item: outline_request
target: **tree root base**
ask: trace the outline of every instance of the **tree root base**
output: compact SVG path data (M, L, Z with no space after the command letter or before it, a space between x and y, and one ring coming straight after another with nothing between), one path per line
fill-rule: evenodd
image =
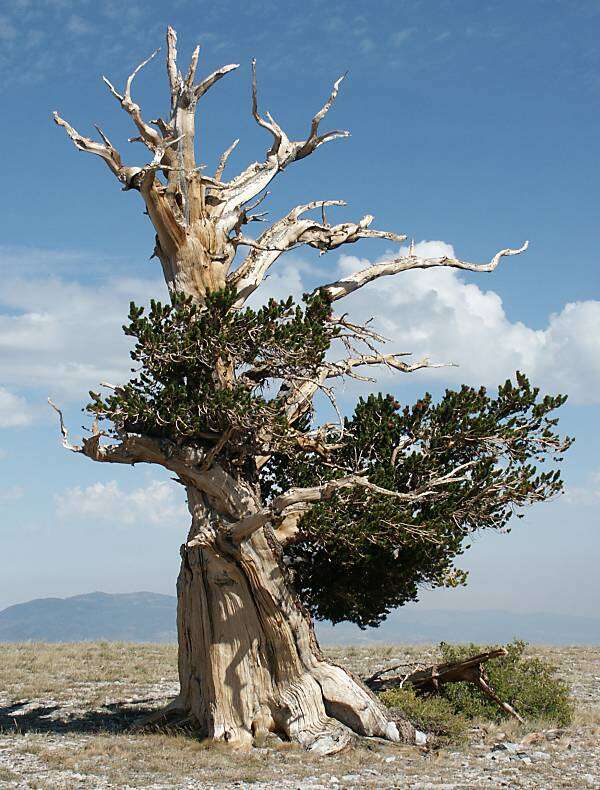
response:
M227 734L219 736L210 736L205 725L201 725L197 718L187 706L183 706L177 698L169 704L146 715L142 716L130 725L128 731L135 734L154 733L172 734L176 732L183 732L193 737L229 746L233 749L245 751L255 748L275 747L282 743L292 743L316 755L323 756L339 753L349 747L371 742L383 744L398 743L416 743L414 728L407 719L390 721L389 737L359 735L347 726L331 717L318 732L303 732L292 738L282 731L272 731L261 729L253 733L243 731L232 737Z

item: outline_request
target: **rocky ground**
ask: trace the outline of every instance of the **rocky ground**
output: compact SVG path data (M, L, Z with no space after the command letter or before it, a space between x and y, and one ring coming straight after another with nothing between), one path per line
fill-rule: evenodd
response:
M178 734L131 735L127 727L137 716L165 703L177 691L175 647L170 646L101 643L81 645L0 645L0 788L274 788L333 788L356 787L389 788L600 788L600 647L532 648L530 652L547 657L559 667L559 673L571 686L576 706L575 722L564 731L532 722L523 727L511 721L501 725L474 723L465 746L438 749L398 746L368 739L336 756L318 759L287 743L254 750L243 755ZM364 676L390 664L404 661L435 662L436 649L399 647L351 648L327 651L353 671Z

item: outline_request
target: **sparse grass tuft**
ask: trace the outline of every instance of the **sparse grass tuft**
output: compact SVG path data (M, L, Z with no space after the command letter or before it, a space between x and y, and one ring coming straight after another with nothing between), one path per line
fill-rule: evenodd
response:
M4 767L0 766L0 782L15 782L20 778L19 775Z

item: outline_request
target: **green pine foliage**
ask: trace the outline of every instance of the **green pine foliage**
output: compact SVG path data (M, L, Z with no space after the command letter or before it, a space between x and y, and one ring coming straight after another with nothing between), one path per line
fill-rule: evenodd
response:
M280 403L268 395L268 384L275 379L296 374L312 375L321 362L337 330L329 322L330 304L320 296L305 296L304 307L294 305L292 297L278 302L273 300L257 311L251 309L231 310L237 294L233 288L207 294L203 307L196 306L190 297L176 294L169 305L153 300L148 311L131 303L128 324L123 327L125 334L136 339L131 355L136 364L131 381L108 396L93 392L87 410L101 420L109 421L116 432L140 433L157 438L167 438L178 444L211 445L227 431L230 441L224 452L233 449L238 457L266 450L273 444L284 443L291 431ZM267 440L268 431L274 435L274 441Z
M556 667L546 660L524 656L527 645L525 641L515 640L506 646L508 652L506 656L493 659L485 665L490 685L502 700L509 703L525 720L539 720L561 726L567 726L572 721L573 709L568 686L556 676ZM455 712L469 718L482 718L498 722L509 715L471 683L444 684L440 692ZM455 662L494 648L476 645L452 645L442 642L440 646L444 662Z
M572 441L557 436L555 411L565 402L565 396L542 396L520 372L494 394L467 386L446 392L438 404L427 394L412 406L402 405L391 395L373 395L360 400L341 431L322 427L322 448L311 452L298 439L313 427L311 411L290 423L286 415L286 381L313 380L344 326L332 319L331 302L321 294L304 297L302 306L288 300L272 301L258 310L234 308L236 292L230 288L208 294L202 307L177 294L168 305L153 300L148 310L132 304L125 333L134 339L132 379L109 394L92 393L88 411L94 414L104 435L141 434L214 452L211 458L260 488L265 502L291 487L316 485L351 474L361 474L383 489L417 496L411 502L363 488L341 488L331 499L315 504L300 521L297 539L285 547L286 561L300 598L317 618L352 621L363 627L380 623L391 609L417 598L420 586L454 586L465 583L466 574L454 566L476 529L504 529L512 515L528 503L544 500L562 491L560 475L555 466ZM259 473L254 460L258 455L271 457ZM443 481L459 467L462 471Z
M299 539L287 550L301 596L316 617L337 622L348 619L363 627L379 624L391 609L416 599L420 586L454 586L465 583L466 575L453 564L468 546L468 536L482 528L504 529L514 512L528 503L544 500L562 491L559 470L550 468L539 471L531 461L556 462L572 440L559 440L554 431L557 421L552 413L567 399L563 396L543 396L518 372L516 386L507 381L493 398L484 388L463 387L457 391L448 390L437 405L427 394L413 406L402 407L392 396L372 395L359 401L352 417L346 419L342 446L331 454L327 467L314 458L279 454L265 473L265 496L273 488L285 489L293 485L310 486L346 474L348 470L366 470L370 481L384 488L398 492L431 491L423 500L407 502L360 489L344 490L316 506L302 519ZM471 464L466 475L442 485L435 485L435 480L467 462Z

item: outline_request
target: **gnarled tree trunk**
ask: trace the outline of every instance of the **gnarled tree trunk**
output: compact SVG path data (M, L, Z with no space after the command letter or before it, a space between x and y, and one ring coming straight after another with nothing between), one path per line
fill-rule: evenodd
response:
M400 740L399 731L372 693L343 669L322 658L310 620L291 589L277 540L268 526L237 544L226 527L233 514L218 514L202 493L188 486L188 499L193 520L187 544L182 547L182 562L178 582L178 618L180 694L174 705L195 719L207 736L245 746L273 731L320 753L331 753L343 748L352 736L351 732Z
M186 442L177 429L164 433L164 419L157 430L141 434L118 418L115 433L118 443L104 443L97 421L80 446L71 444L59 408L64 447L98 461L127 464L152 463L172 471L186 487L193 525L183 551L178 587L179 672L182 691L169 709L194 718L208 736L244 745L272 730L322 753L340 750L354 733L399 740L399 730L370 691L341 668L322 658L309 617L293 593L272 524L281 525L280 536L306 507L344 488L364 487L380 495L416 502L459 480L472 461L427 481L421 490L398 492L377 487L358 467L346 476L310 488L285 490L265 506L252 483L235 474L246 464L258 470L278 445L275 435L254 436L259 454L252 458L246 446L230 447L230 431L208 436L215 443L207 449L205 435ZM134 77L156 52L131 73L121 94L106 78L107 87L131 119L152 157L144 167L128 165L100 127L100 141L82 135L56 112L54 117L78 149L100 157L125 190L139 191L155 231L154 255L160 260L170 293L184 294L201 309L209 292L228 287L237 293L232 309L241 309L282 254L305 244L323 253L368 237L402 243L407 235L370 228L374 217L368 214L357 222L329 223L325 208L344 205L342 201L319 200L296 206L254 239L243 234L247 224L264 220L264 213L252 213L269 193L265 190L279 173L332 140L349 136L347 130L320 131L320 125L336 99L343 76L336 80L327 100L312 118L305 138L292 140L269 113L259 114L254 61L252 67L251 107L254 120L273 137L264 161L254 162L226 182L222 175L237 140L224 152L213 177L203 173L196 156L195 112L199 101L214 84L238 66L230 63L196 83L199 47L195 49L185 76L177 64L176 33L168 28L166 62L170 93L169 116L146 123L131 93ZM249 361L238 359L238 380L245 378L249 393L271 381L281 381L276 409L295 435L299 452L323 454L329 431L301 431L301 419L311 412L313 397L328 379L349 375L356 367L382 365L406 372L436 365L426 359L409 364L401 354L376 354L371 341L382 341L377 333L331 314L327 324L342 330L350 356L336 362L324 361L315 372L312 359L300 360L294 350L284 374L272 359L264 370L246 370ZM375 279L409 270L443 267L482 272L494 271L502 257L523 252L527 245L499 251L489 263L475 264L449 257L421 258L414 249L321 286L312 293L336 302ZM236 371L233 362L214 366L214 391L229 387ZM238 248L250 248L244 259L233 269ZM365 347L369 353L354 355L354 348ZM408 723L403 737L415 736ZM319 208L320 219L307 215ZM229 460L220 465L220 453Z

